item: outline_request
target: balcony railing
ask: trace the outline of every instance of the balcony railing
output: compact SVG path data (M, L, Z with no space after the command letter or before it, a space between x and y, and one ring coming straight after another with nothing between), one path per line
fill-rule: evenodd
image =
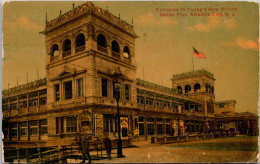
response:
M54 62L59 60L59 56L52 56L51 58L51 62Z
M112 56L120 59L120 53L114 52L112 52Z
M83 46L76 47L75 50L76 53L80 52L85 50L85 45L81 45Z
M71 51L64 51L63 53L63 57L65 57L71 55Z
M97 46L97 49L100 51L107 53L107 48L101 46Z

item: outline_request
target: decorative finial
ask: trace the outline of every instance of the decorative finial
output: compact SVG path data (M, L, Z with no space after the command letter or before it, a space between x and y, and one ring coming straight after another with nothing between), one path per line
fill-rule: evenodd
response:
M73 2L73 10L75 5Z
M108 12L108 5L106 8Z
M60 9L60 17L62 13L62 12Z
M47 11L46 14L46 18L45 22L47 25L48 20L47 19Z

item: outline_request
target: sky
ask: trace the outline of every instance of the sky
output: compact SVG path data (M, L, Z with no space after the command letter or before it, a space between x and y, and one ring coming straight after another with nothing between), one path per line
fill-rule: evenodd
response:
M131 24L133 19L134 30L138 37L135 42L135 57L137 69L136 76L139 78L169 87L171 87L171 78L173 74L192 71L192 64L193 46L207 57L205 59L193 57L195 70L204 68L215 75L215 91L216 101L231 100L237 100L236 112L250 112L257 113L259 76L259 32L258 27L259 21L258 4L253 2L168 2L157 1L149 2L106 2L94 2L95 4L117 16L120 14L120 18ZM18 84L23 84L27 82L27 71L29 82L46 76L45 71L45 58L46 54L45 45L45 37L39 32L44 30L45 26L46 13L47 11L47 19L51 20L59 16L60 11L64 13L72 9L72 3L75 3L75 7L84 3L83 1L73 2L49 2L44 1L40 2L20 1L16 2L5 2L3 6L3 16L2 23L3 27L2 84L3 89L7 89L9 84L10 88ZM228 10L221 11L222 7Z

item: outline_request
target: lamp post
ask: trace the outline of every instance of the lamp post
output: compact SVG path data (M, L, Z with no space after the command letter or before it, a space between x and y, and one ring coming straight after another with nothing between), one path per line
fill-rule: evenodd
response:
M117 120L118 125L117 123L118 129L117 127L118 133L118 141L117 145L118 145L117 153L117 157L120 158L125 156L122 153L122 144L121 135L120 122L119 107L120 91L120 84L117 80L115 83L115 89L117 105L117 118L118 122Z

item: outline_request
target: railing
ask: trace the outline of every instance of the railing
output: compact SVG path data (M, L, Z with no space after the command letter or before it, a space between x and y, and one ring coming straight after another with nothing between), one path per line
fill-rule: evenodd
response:
M51 62L54 62L59 60L59 56L51 56Z
M70 50L68 51L64 51L63 53L63 57L65 57L71 55L71 51Z
M114 52L112 52L112 56L120 59L120 53Z
M222 133L218 133L202 134L191 135L177 136L172 136L156 137L152 137L151 139L151 143L158 143L162 144L178 142L185 142L197 140L201 140L217 138L221 138L232 137L236 136L236 134L235 132L231 132L225 133L226 132Z
M80 52L85 50L85 45L81 45L83 46L76 47L75 50L76 53Z
M107 48L101 46L97 46L97 49L100 51L107 53Z

